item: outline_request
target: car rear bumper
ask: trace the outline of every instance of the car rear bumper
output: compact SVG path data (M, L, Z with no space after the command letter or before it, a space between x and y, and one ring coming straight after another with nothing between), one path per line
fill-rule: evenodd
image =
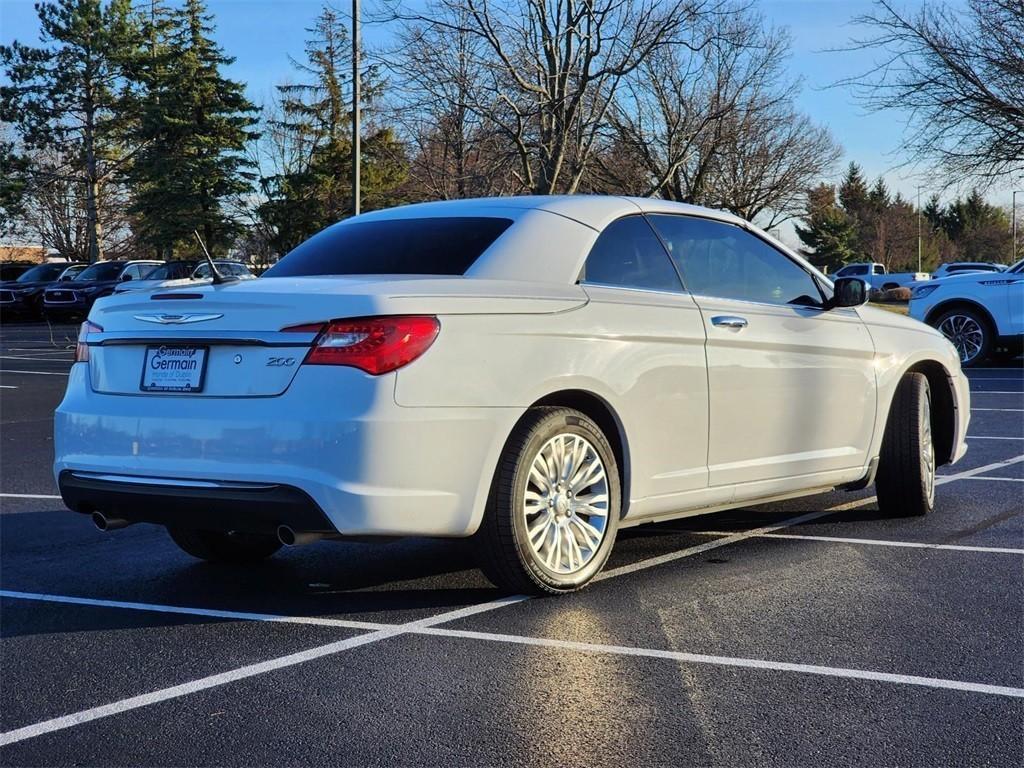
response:
M275 397L220 398L179 395L116 395L96 393L89 385L87 363L72 366L68 390L55 415L55 473L67 506L144 519L142 506L160 507L149 522L173 523L177 511L190 522L201 519L204 501L217 510L218 530L239 517L250 516L258 527L272 521L274 507L297 516L299 506L323 515L334 531L349 535L470 536L479 524L498 454L521 410L502 408L405 408L394 403L395 374L373 377L351 368L303 366L283 395ZM271 493L260 489L197 492L195 483L272 485L283 489ZM157 478L159 485L147 485L146 478Z
M63 501L69 509L86 514L100 511L110 518L203 530L230 530L274 535L281 524L301 532L334 533L334 526L310 496L296 488L279 484L229 483L89 473L65 470L59 474L58 483Z

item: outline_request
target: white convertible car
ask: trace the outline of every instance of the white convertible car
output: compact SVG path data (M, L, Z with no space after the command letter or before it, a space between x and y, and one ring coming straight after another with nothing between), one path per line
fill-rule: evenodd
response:
M108 530L143 521L164 525L184 551L208 560L244 562L266 557L282 546L327 538L416 536L474 537L483 570L505 590L557 593L581 588L603 568L621 527L875 482L879 506L888 515L921 515L932 509L935 469L964 455L970 393L955 348L935 330L914 320L864 306L865 285L852 277L831 282L802 259L748 223L724 213L659 200L576 196L485 199L422 204L371 213L332 226L296 248L259 280L115 296L98 301L83 326L65 397L56 414L55 473L65 504Z

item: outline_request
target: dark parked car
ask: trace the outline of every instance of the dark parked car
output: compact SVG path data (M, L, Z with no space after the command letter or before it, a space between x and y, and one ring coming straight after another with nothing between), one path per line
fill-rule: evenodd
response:
M156 260L136 260L132 261L103 261L92 264L72 280L45 290L43 301L44 312L47 317L55 320L87 315L96 299L112 294L116 286L123 281L141 279L155 267L164 263Z
M0 282L0 311L5 316L15 316L26 319L36 319L42 316L42 302L45 289L61 282L69 281L86 268L88 264L61 262L38 264L24 272L14 280Z
M5 263L0 265L0 281L12 281L16 279L22 274L35 266L33 263Z

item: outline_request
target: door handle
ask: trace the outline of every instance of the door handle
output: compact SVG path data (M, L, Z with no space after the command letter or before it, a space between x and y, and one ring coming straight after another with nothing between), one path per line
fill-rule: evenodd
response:
M740 329L744 328L748 325L748 321L744 318L736 316L716 316L711 318L712 324L717 327L722 327Z

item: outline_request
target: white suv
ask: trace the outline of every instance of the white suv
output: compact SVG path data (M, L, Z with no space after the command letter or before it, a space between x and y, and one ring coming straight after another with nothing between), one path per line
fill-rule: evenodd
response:
M931 281L915 288L909 306L909 315L938 329L952 342L959 352L962 366L969 367L980 363L996 350L1020 351L1024 337L1024 259L1003 272L983 272L965 273Z

